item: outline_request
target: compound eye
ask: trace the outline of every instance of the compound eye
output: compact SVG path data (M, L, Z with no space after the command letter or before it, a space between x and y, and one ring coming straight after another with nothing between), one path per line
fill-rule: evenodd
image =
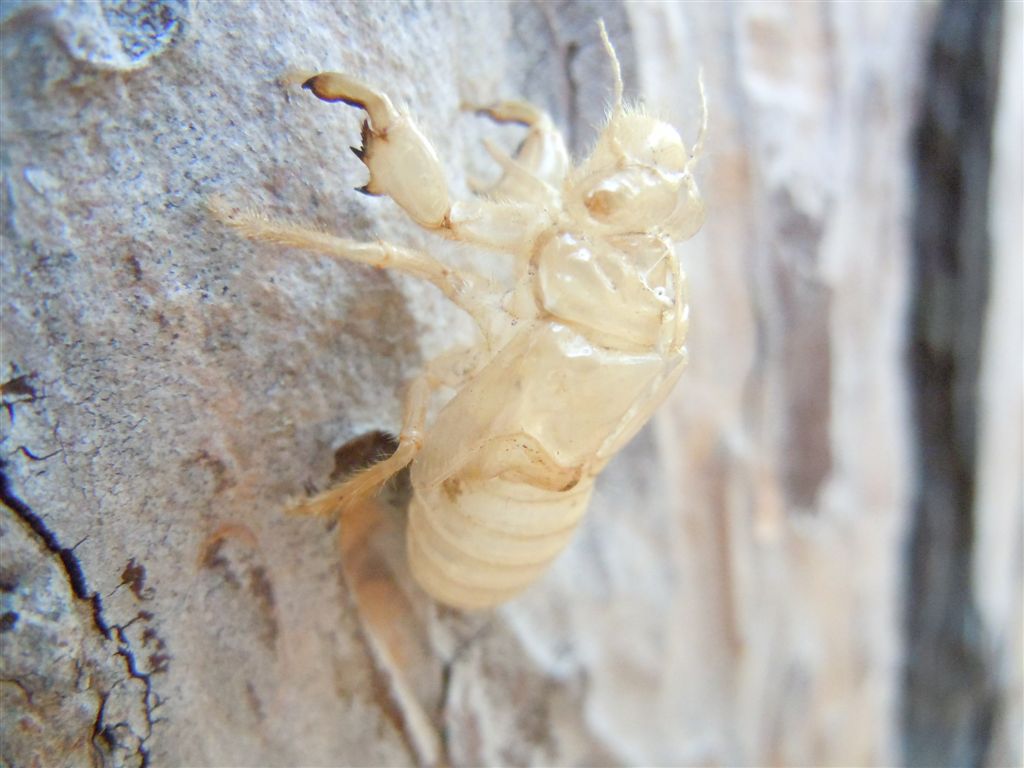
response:
M620 199L622 195L611 189L599 188L586 195L585 200L585 206L592 217L600 221L605 221L609 219L616 209L620 207Z
M595 185L584 195L583 202L590 216L596 221L623 231L644 230L649 226L668 218L675 208L676 186L662 175L648 168L633 168L620 171L606 177Z

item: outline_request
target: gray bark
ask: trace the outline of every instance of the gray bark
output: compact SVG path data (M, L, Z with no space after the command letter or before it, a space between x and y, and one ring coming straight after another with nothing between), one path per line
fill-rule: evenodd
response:
M52 2L5 4L2 21L2 228L3 516L0 520L1 759L9 765L322 765L893 764L902 759L907 550L917 480L906 351L911 293L914 136L936 6L917 4L535 4ZM611 97L610 70L596 32L602 16L622 60L627 92L695 138L698 121L697 69L705 69L712 131L699 172L710 215L702 233L678 249L691 282L691 366L666 406L605 473L577 540L535 588L493 613L465 616L433 606L403 571L400 485L381 504L390 508L339 543L332 523L284 515L292 501L328 484L334 468L381 444L367 434L398 429L403 383L443 348L472 339L471 325L432 288L405 277L240 239L206 213L211 195L358 239L398 241L486 270L496 257L436 240L407 221L390 201L356 195L366 170L350 153L363 116L279 82L288 69L347 71L384 88L435 144L457 195L498 172L480 144L488 136L513 149L522 129L485 122L459 106L522 96L548 109L578 155L587 151ZM990 763L1020 762L1020 553L1002 545L1021 520L1020 465L979 476L976 592L998 711ZM995 283L1014 277L1013 206L1020 197L1020 107L1004 93L996 150L1011 170L992 183ZM1020 306L1003 292L990 306L980 368L1013 355ZM986 401L1019 416L1022 394L988 372ZM1003 456L1014 435L986 427L979 452Z

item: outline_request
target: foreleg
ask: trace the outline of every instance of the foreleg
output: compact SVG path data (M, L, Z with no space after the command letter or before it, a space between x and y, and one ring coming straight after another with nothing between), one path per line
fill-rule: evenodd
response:
M532 200L477 200L452 203L443 168L434 149L411 119L396 110L386 95L357 80L341 73L322 73L307 80L302 86L324 101L341 102L364 109L368 116L362 131L362 147L352 149L370 171L370 180L359 190L368 194L389 196L420 225L450 238L517 253L544 228L551 225L547 213L550 207Z
M569 156L562 136L547 113L526 101L504 101L483 107L475 108L476 113L501 123L516 123L527 127L529 131L512 158L485 142L485 146L489 152L504 169L505 175L488 193L495 197L506 196L514 199L544 203L548 202L552 194L557 195L562 186L569 167Z

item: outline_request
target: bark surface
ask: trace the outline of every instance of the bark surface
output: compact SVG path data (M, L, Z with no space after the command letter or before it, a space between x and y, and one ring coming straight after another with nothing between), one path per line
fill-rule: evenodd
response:
M2 437L0 757L8 765L546 765L675 764L891 765L902 759L907 593L918 462L907 353L913 292L915 139L937 6L918 4L522 4L98 2L45 1L0 8L2 72ZM486 270L498 257L446 243L415 228L389 200L358 196L366 170L352 155L363 114L343 104L327 105L281 79L290 70L345 71L383 88L435 144L457 195L499 172L480 144L488 136L512 150L522 130L483 121L462 107L523 96L549 111L578 156L587 150L612 96L611 74L596 29L602 16L622 62L627 92L695 138L698 123L697 70L703 66L712 116L701 176L709 213L704 231L680 248L691 289L691 366L663 410L605 472L578 538L534 589L493 613L469 616L439 609L411 585L402 557L402 485L345 528L283 514L288 505L388 444L375 433L399 427L403 383L440 350L472 338L472 327L436 290L409 278L240 239L206 212L211 195L358 239L397 241ZM994 737L979 761L1020 763L1020 551L1005 544L1021 533L1019 437L1022 392L1004 384L1020 342L1020 303L997 287L985 313L979 442L973 579ZM999 91L992 165L993 287L1020 280L1019 202L1020 198L1019 9L1010 7L1002 70L1017 73L1017 91ZM986 418L991 413L1017 414L1016 434Z

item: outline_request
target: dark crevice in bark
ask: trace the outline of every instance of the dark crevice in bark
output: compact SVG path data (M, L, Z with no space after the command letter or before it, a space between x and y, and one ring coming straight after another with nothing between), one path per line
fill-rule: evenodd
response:
M917 188L914 228L914 301L911 333L910 366L914 393L919 482L909 543L910 568L906 596L907 665L904 682L903 743L906 763L911 766L978 766L984 763L996 706L993 676L972 595L977 406L977 385L989 273L988 203L992 130L997 89L1001 16L1001 3L946 1L939 11L927 68L923 107L916 135Z
M140 738L137 750L140 757L140 768L147 768L150 761L149 751L146 743L152 734L155 721L153 710L161 703L153 690L152 683L152 673L143 672L139 669L136 658L122 627L114 625L114 629L119 644L117 653L124 661L129 676L142 682L144 686L144 691L143 703L148 731Z
M89 604L94 624L99 632L105 639L117 642L118 647L116 652L124 661L128 676L142 682L145 688L143 705L147 722L147 733L139 738L137 750L142 768L149 765L149 753L145 743L151 734L154 723L153 709L160 703L152 689L151 674L139 670L129 643L120 626L108 624L103 615L102 599L98 592L90 592L81 564L71 548L62 546L57 536L33 510L14 493L7 471L8 463L0 458L0 502L7 507L32 530L48 551L55 555L61 563L69 585L75 597ZM106 741L110 751L119 745L114 731L118 726L129 727L127 723L108 724L104 722L104 711L108 693L100 690L101 702L93 729L93 743L99 748L99 739Z
M0 458L0 501L10 509L35 533L49 551L53 553L61 562L71 588L77 598L90 603L95 624L97 628L105 638L111 639L111 630L102 615L102 598L97 592L90 592L80 563L74 553L73 548L63 547L55 533L48 528L42 519L37 515L19 498L13 492L6 470L7 462Z

